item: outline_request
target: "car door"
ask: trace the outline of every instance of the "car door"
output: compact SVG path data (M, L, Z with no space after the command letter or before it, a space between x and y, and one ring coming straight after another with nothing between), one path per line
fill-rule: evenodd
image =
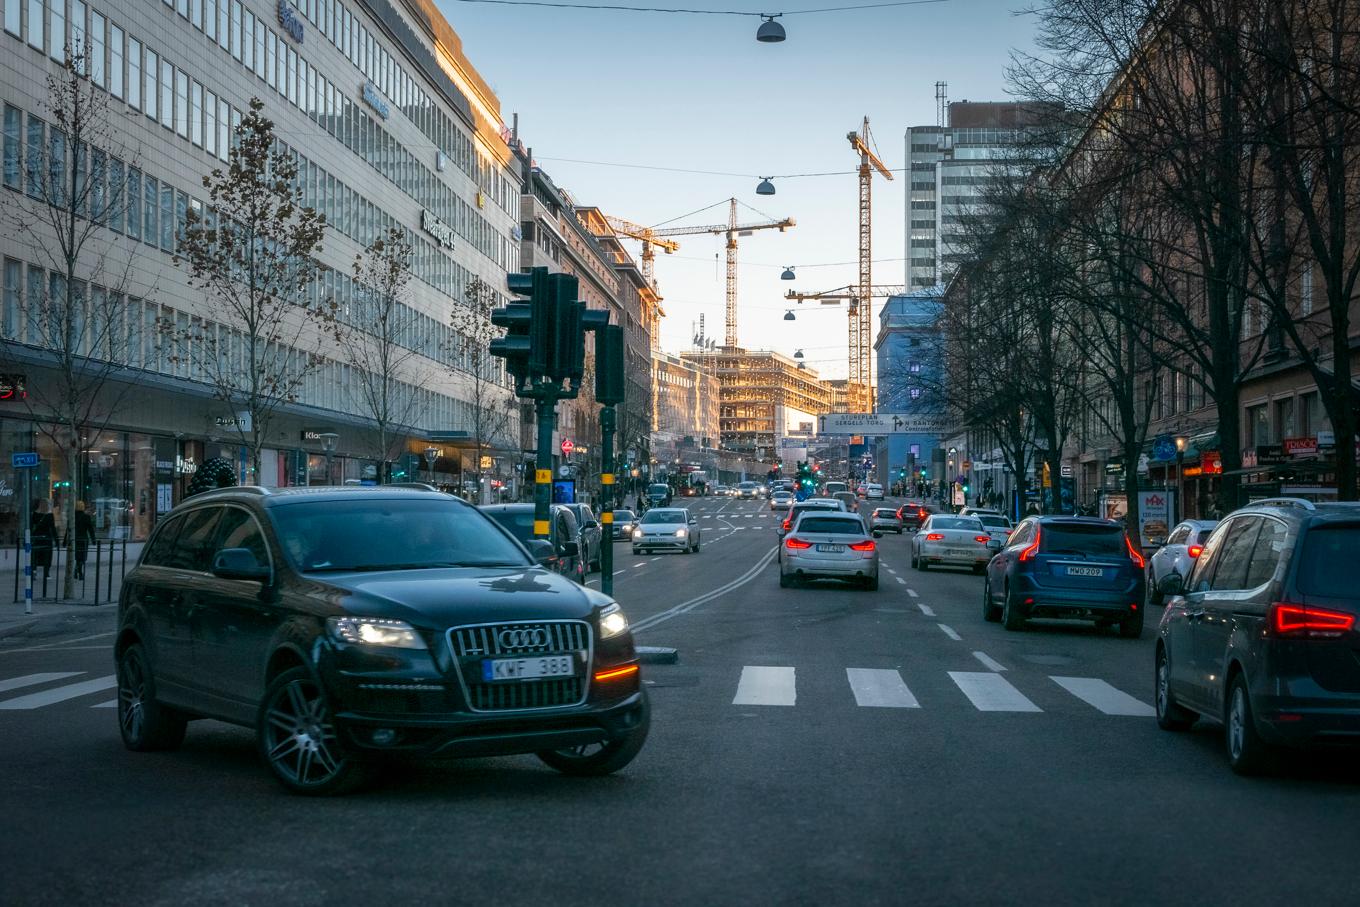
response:
M1222 543L1222 549L1216 556L1217 563L1208 587L1201 596L1197 616L1193 611L1190 623L1191 657L1190 669L1195 699L1208 714L1218 718L1219 689L1223 681L1221 668L1237 605L1245 596L1244 591L1256 538L1262 523L1261 518L1252 514L1234 518Z
M1010 534L1004 547L990 561L987 569L993 595L1000 596L1004 593L1008 576L1018 556L1018 552L1032 541L1035 523L1031 520L1021 522Z
M168 662L175 665L186 691L199 704L205 692L214 686L214 678L200 670L196 662L197 611L201 607L213 539L223 507L219 505L199 507L186 512L182 526L164 563L163 586L168 597L169 625L166 637L169 650L174 651Z
M1207 708L1201 698L1203 691L1196 679L1193 630L1202 618L1204 610L1204 598L1208 594L1230 524L1225 522L1206 542L1200 558L1195 562L1189 575L1184 578L1181 595L1168 598L1159 630L1167 653L1169 665L1169 682L1173 696L1190 707Z
M257 704L262 697L271 641L283 617L273 582L218 577L208 572L201 581L201 591L193 612L195 658L202 672L214 678L211 694L215 713L247 723L253 721ZM240 505L226 505L219 520L210 550L214 552L228 548L245 548L253 552L258 563L275 567L263 531L255 515Z
M184 524L184 515L176 514L166 518L148 542L128 589L128 605L141 607L145 613L147 637L144 641L151 660L151 669L157 685L159 697L171 701L181 701L185 695L183 688L192 667L192 657L187 627L178 613L178 598L180 594L169 568L176 538Z

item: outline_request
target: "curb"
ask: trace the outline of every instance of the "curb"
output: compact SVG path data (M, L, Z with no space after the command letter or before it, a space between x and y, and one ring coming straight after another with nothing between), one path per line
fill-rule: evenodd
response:
M39 619L34 619L5 626L0 626L0 638L5 638L11 636L22 635L39 623Z
M671 647L635 646L635 650L641 663L648 664L678 664L678 649Z

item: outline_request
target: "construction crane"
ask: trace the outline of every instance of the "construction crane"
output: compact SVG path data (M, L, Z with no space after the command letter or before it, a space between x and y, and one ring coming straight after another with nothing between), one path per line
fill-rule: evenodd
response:
M726 235L726 313L725 348L734 348L738 346L737 327L737 237L747 235L757 230L777 229L781 232L796 225L795 219L791 217L780 220L742 224L737 221L737 200L733 197L729 200L729 218L726 224L672 227L650 230L651 236L659 238L701 234Z
M853 411L866 412L872 410L872 307L869 302L872 287L871 196L873 170L877 170L887 180L893 180L892 173L872 149L869 119L865 115L860 132L847 132L847 138L853 150L860 155L859 178L859 242L858 295L849 305L849 360L848 401Z
M655 256L654 247L660 247L667 254L672 254L680 248L679 242L662 237L654 230L611 215L605 215L605 219L615 233L640 241L642 246L641 259L641 273L649 285L655 290L654 263Z

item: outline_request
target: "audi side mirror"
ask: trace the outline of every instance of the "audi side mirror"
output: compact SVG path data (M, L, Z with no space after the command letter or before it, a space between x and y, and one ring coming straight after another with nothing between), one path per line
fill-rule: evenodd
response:
M216 576L228 579L255 580L265 582L270 578L271 572L269 566L260 564L251 550L246 548L228 548L217 551L212 561L211 572Z

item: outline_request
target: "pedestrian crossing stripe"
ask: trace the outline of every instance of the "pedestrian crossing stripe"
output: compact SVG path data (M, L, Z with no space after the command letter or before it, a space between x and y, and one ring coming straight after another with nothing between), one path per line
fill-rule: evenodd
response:
M104 692L116 686L116 677L111 675L90 680L69 684L0 701L0 710L29 710L43 707L94 693Z

